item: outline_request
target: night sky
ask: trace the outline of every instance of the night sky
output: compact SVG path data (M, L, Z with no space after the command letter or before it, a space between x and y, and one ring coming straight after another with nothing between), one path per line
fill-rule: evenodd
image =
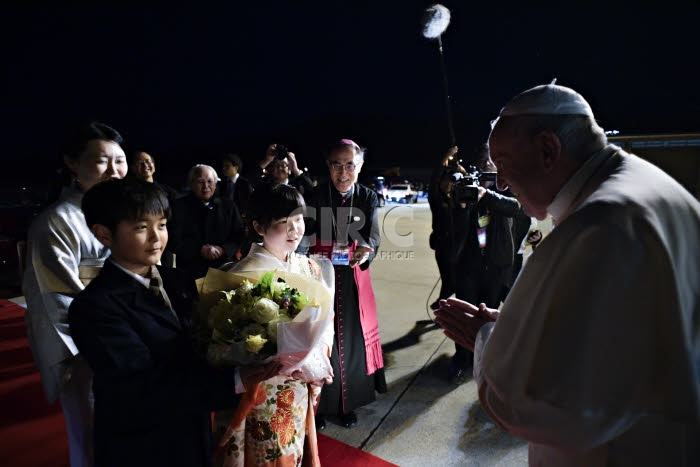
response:
M420 22L424 9L434 2L408 1L350 2L314 7L308 2L256 2L254 7L234 2L236 6L209 8L97 8L5 9L0 20L4 67L2 78L2 156L15 170L3 171L3 179L32 176L59 163L57 145L68 124L85 119L97 119L116 127L126 139L125 150L143 149L155 155L161 173L179 174L198 161L217 164L220 152L239 152L248 163L259 159L270 141L286 143L299 157L301 164L319 169L323 149L338 138L351 138L368 148L366 166L431 167L450 144L437 42L422 38ZM467 152L487 138L489 122L509 98L520 91L558 78L558 84L572 87L586 96L603 128L627 134L700 131L700 32L700 8L691 3L674 7L486 8L471 6L465 1L444 1L453 18L443 38L446 66L458 144Z

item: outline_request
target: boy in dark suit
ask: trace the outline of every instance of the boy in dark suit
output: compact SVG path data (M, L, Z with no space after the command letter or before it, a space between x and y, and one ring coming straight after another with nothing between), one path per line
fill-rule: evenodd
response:
M198 296L194 281L182 271L157 265L168 241L167 220L170 210L166 193L154 184L132 179L101 182L86 193L82 205L88 225L98 240L111 249L111 255L101 272L72 303L69 310L69 320L74 341L94 372L95 420L95 465L100 466L208 466L211 462L211 428L210 411L235 406L246 386L265 380L278 373L280 364L274 362L266 365L223 370L209 367L195 350L191 321L193 306Z

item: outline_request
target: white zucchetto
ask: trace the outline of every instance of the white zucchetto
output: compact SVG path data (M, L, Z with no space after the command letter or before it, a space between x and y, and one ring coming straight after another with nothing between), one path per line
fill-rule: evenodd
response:
M547 84L534 87L521 93L509 101L501 110L499 117L511 116L534 115L580 115L594 118L591 107L581 95L569 88L553 84Z

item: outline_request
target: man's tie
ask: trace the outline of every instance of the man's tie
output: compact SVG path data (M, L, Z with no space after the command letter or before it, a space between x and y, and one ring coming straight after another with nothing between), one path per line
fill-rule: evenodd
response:
M226 191L226 196L229 200L233 200L234 198L234 187L235 185L232 179L228 178L227 181L226 186L227 184Z

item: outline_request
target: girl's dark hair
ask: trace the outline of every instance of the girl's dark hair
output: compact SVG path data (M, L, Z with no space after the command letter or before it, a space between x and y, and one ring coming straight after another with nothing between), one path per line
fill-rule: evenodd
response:
M296 188L285 184L272 184L264 183L255 188L249 199L246 214L246 219L251 229L251 233L255 231L253 227L253 221L257 221L265 231L276 220L301 213L305 214L305 200Z
M98 224L104 225L114 234L119 223L128 220L137 220L146 215L161 214L166 218L170 217L170 206L166 192L156 184L143 181L134 177L127 177L123 179L113 179L98 183L84 194L82 202L82 207L88 227Z

